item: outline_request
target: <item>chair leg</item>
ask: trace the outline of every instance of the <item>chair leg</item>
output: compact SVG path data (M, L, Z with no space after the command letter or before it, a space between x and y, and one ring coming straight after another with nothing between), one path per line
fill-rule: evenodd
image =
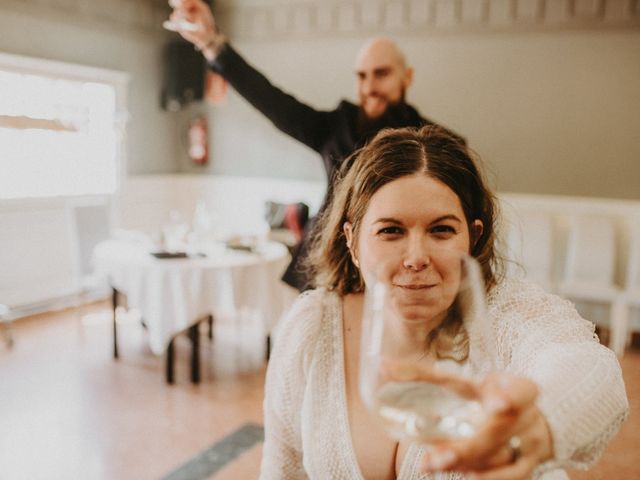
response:
M271 335L267 335L266 340L266 361L268 362L270 358L271 350L272 347L271 342Z
M213 315L210 314L208 317L207 321L208 323L208 338L211 340L213 340L213 324L214 320Z
M2 327L4 339L7 347L10 348L13 346L14 342L12 333L11 328L8 321L2 320L0 320L1 324L2 322Z
M113 356L115 360L119 357L117 337L117 326L116 311L118 304L118 291L114 288L112 288L112 298L113 320Z
M174 359L175 361L174 339L171 339L167 348L166 365L166 381L169 385L174 383Z
M610 335L609 346L619 357L623 356L627 340L629 317L629 308L623 300L620 299L613 302L611 306L610 325Z
M199 331L198 327L199 325L197 323L189 328L189 334L191 341L192 345L191 368L191 379L192 383L197 384L200 382L200 373L199 350Z

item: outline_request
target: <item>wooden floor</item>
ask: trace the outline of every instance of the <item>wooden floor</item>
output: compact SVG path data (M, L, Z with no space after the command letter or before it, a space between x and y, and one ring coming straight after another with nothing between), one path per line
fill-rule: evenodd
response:
M262 423L263 367L252 373L222 376L212 370L213 349L203 335L203 381L199 386L190 385L188 367L189 344L186 338L176 343L177 357L176 385L165 385L163 359L152 355L145 345L144 332L138 322L124 319L120 325L121 339L121 358L115 362L112 357L109 312L107 303L96 303L78 312L71 310L35 316L15 322L13 328L15 346L8 350L0 340L0 479L113 479L122 480L159 479L248 422ZM621 361L631 405L630 417L599 463L590 472L571 472L571 478L580 480L619 479L640 479L640 468L637 464L640 439L640 349L631 349ZM229 480L257 478L261 449L258 444L210 478Z

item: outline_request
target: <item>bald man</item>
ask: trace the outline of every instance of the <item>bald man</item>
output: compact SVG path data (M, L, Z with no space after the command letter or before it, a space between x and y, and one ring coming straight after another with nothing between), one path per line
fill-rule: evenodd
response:
M344 160L355 150L361 147L382 128L416 127L434 123L420 115L416 109L405 102L405 95L413 80L413 70L407 65L403 54L394 41L385 37L375 38L366 43L358 53L355 66L356 82L359 106L343 99L332 111L320 111L300 101L271 84L267 78L247 63L232 47L219 30L209 7L201 0L169 0L174 9L171 18L181 35L203 53L211 69L222 75L237 92L266 117L280 130L318 152L323 160L328 182L328 189L320 211L324 210L325 205L332 195L336 175ZM301 291L312 286L301 262L306 255L309 235L305 235L294 256L283 278L285 282ZM190 23L184 28L179 28L185 21Z

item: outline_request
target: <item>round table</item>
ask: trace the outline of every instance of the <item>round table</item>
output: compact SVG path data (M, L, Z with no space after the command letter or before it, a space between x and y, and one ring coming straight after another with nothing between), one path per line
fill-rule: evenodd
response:
M180 258L155 258L147 245L119 240L108 240L97 245L94 251L93 260L96 271L107 276L114 290L127 296L127 305L139 310L147 328L150 348L155 355L163 354L170 347L175 336L195 326L203 319L240 311L250 311L261 315L264 334L270 333L286 307L287 291L280 278L289 261L288 251L284 245L274 242L264 242L255 252L225 248L209 249L209 255ZM118 355L114 336L114 357Z

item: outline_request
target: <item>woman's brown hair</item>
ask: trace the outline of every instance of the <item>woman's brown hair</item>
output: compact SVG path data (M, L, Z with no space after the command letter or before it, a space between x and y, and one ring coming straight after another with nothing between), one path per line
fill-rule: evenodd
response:
M326 288L342 295L364 291L364 282L359 271L352 262L343 231L343 224L348 221L353 225L353 238L358 238L361 221L372 197L382 186L396 179L418 173L423 173L447 185L458 197L470 229L476 219L483 223L482 233L477 239L470 230L472 245L470 253L480 264L487 290L493 287L501 270L494 248L496 212L495 197L486 185L466 145L439 126L426 126L419 128L385 129L378 133L369 144L353 154L342 167L332 201L316 224L313 243L307 262L315 280L314 286Z

